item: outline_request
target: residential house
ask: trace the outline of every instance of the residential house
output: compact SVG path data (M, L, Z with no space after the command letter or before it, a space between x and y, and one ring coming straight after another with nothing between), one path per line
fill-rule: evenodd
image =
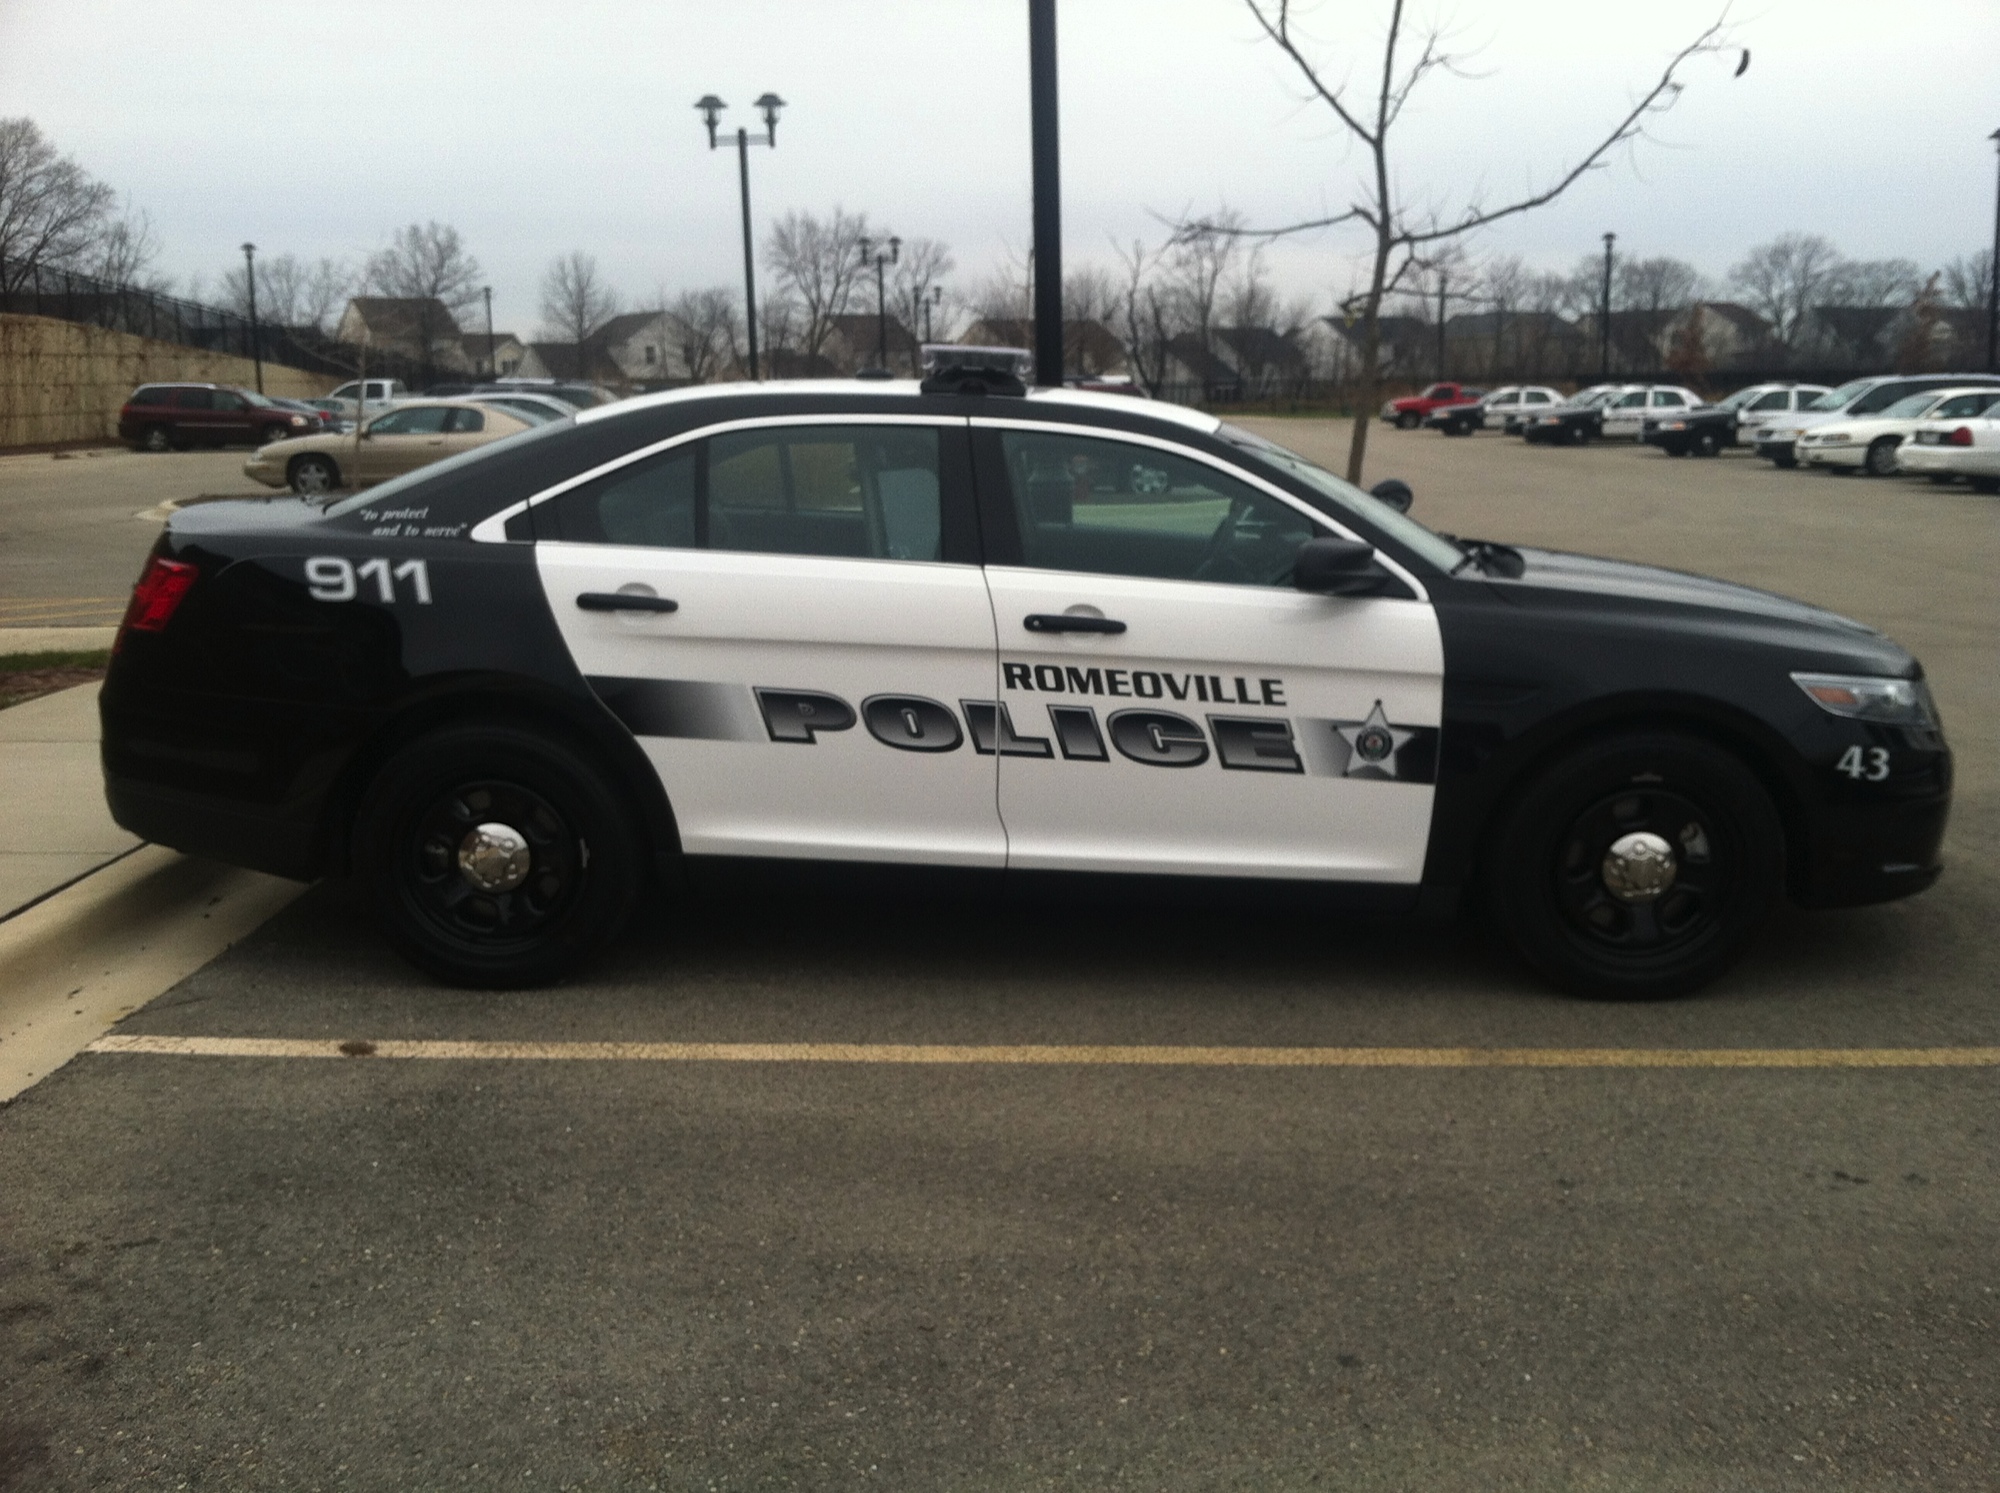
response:
M1795 342L1795 351L1814 363L1838 367L1886 369L1893 365L1897 348L1893 330L1895 322L1908 315L1908 307L1823 305L1811 308Z
M513 333L495 332L490 336L483 331L461 333L460 350L468 369L475 373L498 377L512 376L517 373L526 347Z
M450 309L440 299L363 296L351 298L334 334L337 342L354 346L362 345L401 356L426 368L441 371L471 371L462 343L463 333Z
M1215 327L1210 344L1216 355L1236 372L1241 398L1267 398L1301 390L1312 372L1306 356L1296 339L1268 327Z
M1759 314L1742 304L1723 301L1700 301L1680 310L1662 330L1656 343L1659 365L1688 375L1704 370L1751 366L1772 361L1771 324Z
M623 372L599 343L585 343L580 357L576 343L535 341L525 344L516 377L579 381L617 386L624 383Z
M884 366L880 345L884 339L884 323L875 313L835 315L827 318L828 331L821 347L821 356L841 373L850 374L866 369ZM886 367L899 374L913 376L918 372L918 342L892 313L886 319Z
M1436 359L1436 338L1434 325L1422 317L1404 314L1388 314L1378 317L1377 376L1392 380L1412 380L1431 377ZM1364 338L1363 322L1359 315L1351 319L1335 315L1319 319L1330 335L1328 367L1330 376L1338 380L1359 376Z
M1234 401L1244 397L1244 380L1238 370L1218 355L1197 334L1183 333L1169 339L1166 345L1165 379L1159 396L1201 403Z

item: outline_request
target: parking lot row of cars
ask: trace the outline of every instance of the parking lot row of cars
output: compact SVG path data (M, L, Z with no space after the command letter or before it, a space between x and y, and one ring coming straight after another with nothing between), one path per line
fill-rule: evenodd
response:
M1754 384L1713 403L1683 385L1602 384L1566 397L1546 386L1509 386L1489 392L1456 383L1435 383L1421 394L1385 404L1380 416L1401 428L1430 427L1456 437L1495 427L1534 443L1581 445L1602 438L1634 438L1676 457L1713 457L1729 446L1746 446L1781 469L1802 466L1873 475L1921 474L1940 484L1964 480L1979 492L2000 492L2000 374L1936 374L1861 377L1835 388L1809 383L1779 382Z

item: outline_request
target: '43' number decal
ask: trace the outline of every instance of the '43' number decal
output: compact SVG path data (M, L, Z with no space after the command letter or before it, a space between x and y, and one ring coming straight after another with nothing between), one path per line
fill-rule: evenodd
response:
M1837 769L1856 781L1882 782L1890 776L1890 754L1886 749L1878 747L1864 748L1857 746L1849 746L1835 764Z
M396 602L398 588L405 585L417 604L431 604L432 598L426 562L421 559L411 559L394 566L384 556L370 559L357 566L344 557L318 556L305 560L305 575L312 598L325 602L348 602L356 599L365 583L373 585L375 599L386 605Z

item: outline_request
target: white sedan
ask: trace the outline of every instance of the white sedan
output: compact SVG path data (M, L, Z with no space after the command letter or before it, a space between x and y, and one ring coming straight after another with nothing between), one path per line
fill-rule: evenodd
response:
M1678 386L1643 385L1635 387L1605 404L1601 432L1605 438L1640 438L1647 418L1665 418L1704 404L1702 396L1690 389Z
M1931 390L1905 396L1878 413L1859 418L1832 421L1804 430L1797 439L1796 455L1807 466L1843 470L1864 470L1872 476L1892 475L1899 470L1899 448L1928 420L1966 419L1978 416L2000 400L2000 387Z
M2000 402L1989 405L1983 414L1970 418L1934 418L1921 424L1898 452L1900 468L1907 473L1926 476L1940 484L1964 477L1978 493L2000 493Z

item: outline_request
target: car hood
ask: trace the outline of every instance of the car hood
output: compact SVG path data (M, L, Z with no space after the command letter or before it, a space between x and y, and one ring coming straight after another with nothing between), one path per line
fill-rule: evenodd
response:
M1838 634L1846 641L1883 645L1902 653L1896 645L1873 628L1825 609L1774 593L1702 575L1622 561L1555 551L1521 548L1525 572L1516 580L1499 584L1548 590L1575 596L1579 601L1587 597L1735 619L1761 619L1791 627Z

